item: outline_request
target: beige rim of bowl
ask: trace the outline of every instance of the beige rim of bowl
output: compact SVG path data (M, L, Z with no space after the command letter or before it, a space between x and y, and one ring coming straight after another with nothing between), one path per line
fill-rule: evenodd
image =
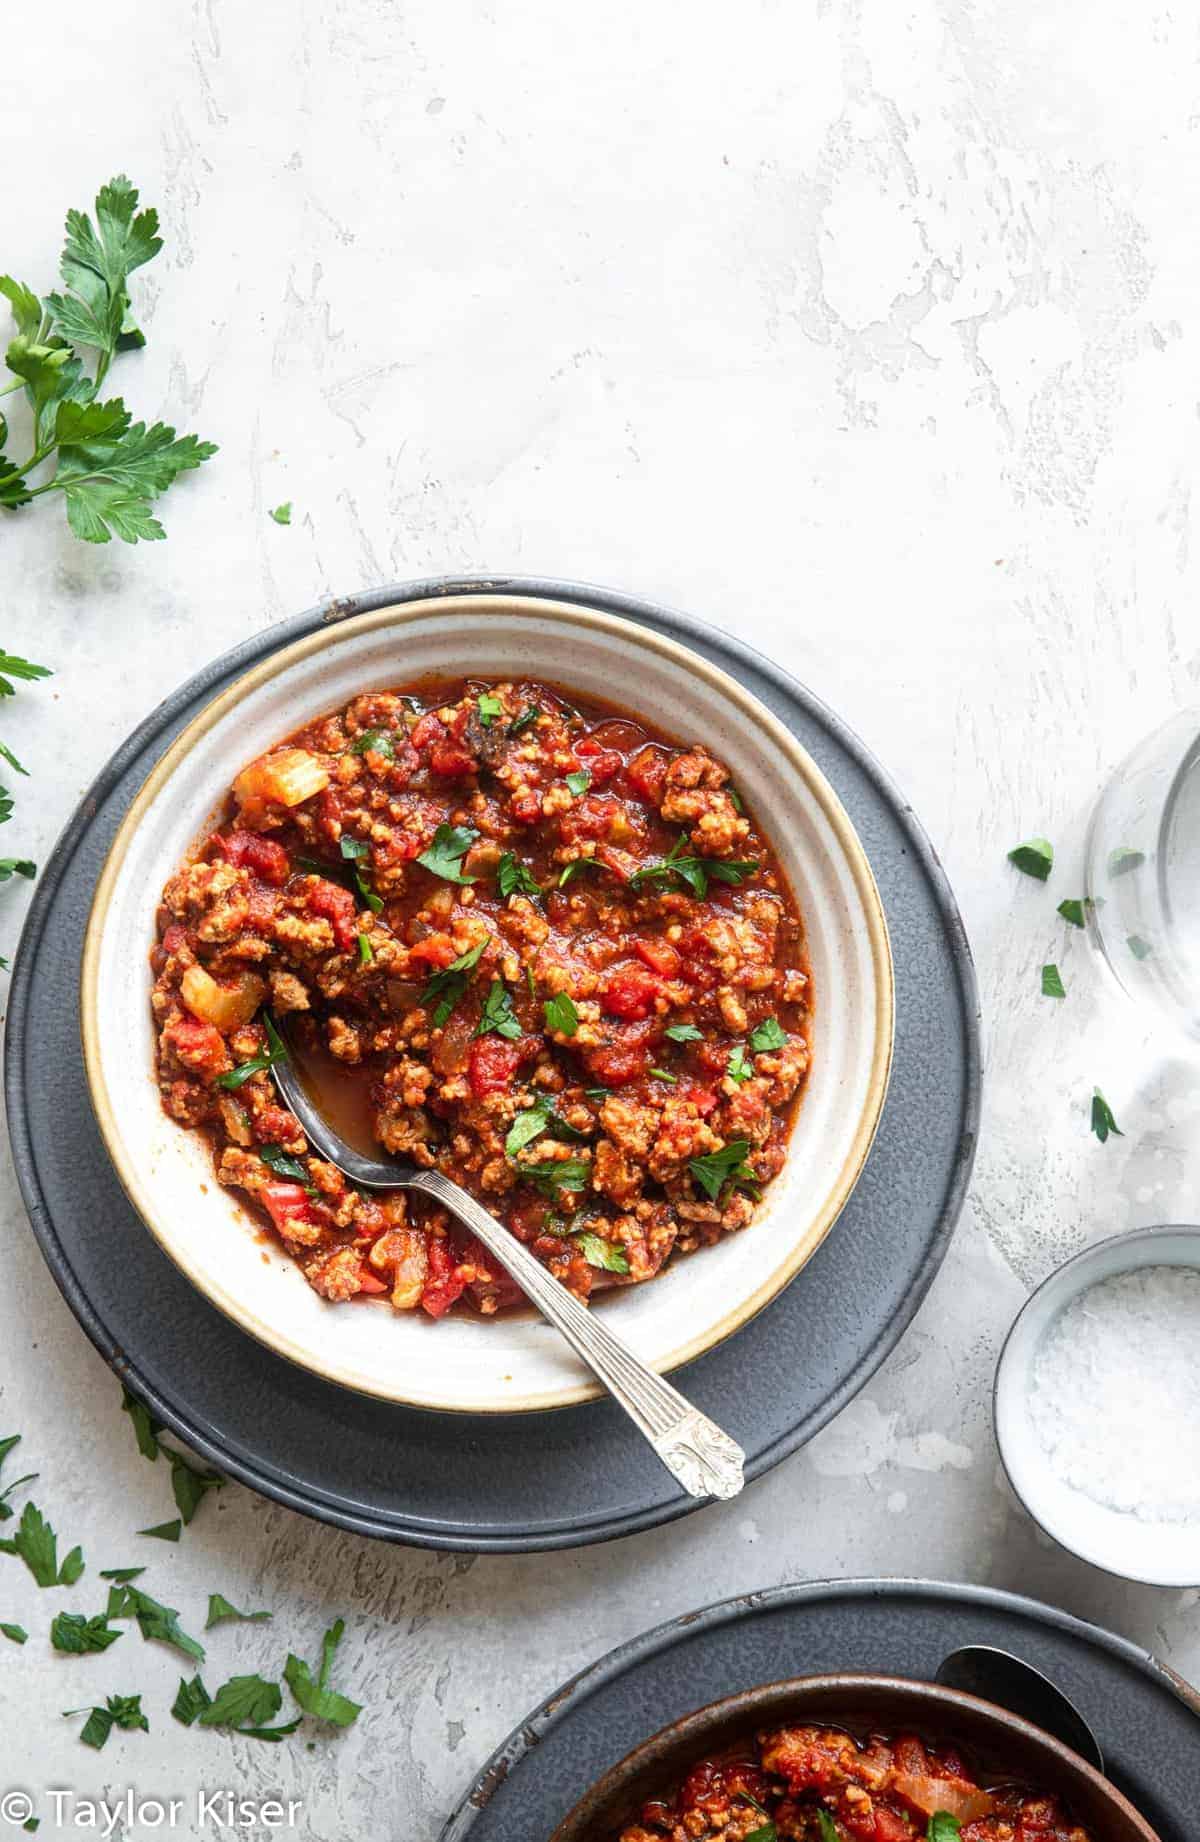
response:
M514 611L632 638L709 684L759 728L765 729L817 801L843 851L865 911L876 987L875 1046L866 1100L850 1152L802 1242L737 1310L674 1350L655 1367L666 1374L721 1344L767 1306L818 1250L850 1196L873 1142L887 1089L894 1040L894 975L887 924L874 877L853 825L819 767L780 721L732 677L680 644L622 618L574 604L519 595L477 594L426 599L336 620L259 663L211 701L178 736L146 778L116 834L98 880L85 933L81 968L81 1035L91 1100L106 1148L128 1198L164 1252L225 1315L267 1347L310 1372L358 1393L370 1392L394 1404L430 1407L389 1391L363 1389L362 1379L312 1360L312 1355L257 1319L239 1298L197 1274L179 1253L158 1217L156 1205L127 1158L104 1078L99 1047L97 993L101 935L117 877L131 840L147 809L187 755L215 723L252 692L299 661L330 646L346 631L369 632L381 627L401 627L435 614L488 611L498 617ZM545 1398L505 1401L504 1413L545 1411L602 1397L600 1385L586 1383ZM476 1414L486 1408L456 1407L437 1411Z

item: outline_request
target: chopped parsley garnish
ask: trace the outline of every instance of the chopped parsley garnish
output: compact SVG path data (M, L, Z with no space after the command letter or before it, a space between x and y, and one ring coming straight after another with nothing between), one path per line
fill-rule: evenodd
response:
M203 1662L205 1655L203 1646L183 1631L178 1622L178 1611L159 1603L135 1586L126 1584L112 1586L105 1615L109 1619L135 1617L145 1641L159 1641L175 1649L197 1662Z
M282 1692L277 1683L268 1682L255 1673L231 1678L218 1689L215 1696L193 1716L201 1726L228 1729L244 1736L276 1743L297 1729L299 1720L276 1727L269 1725L282 1707ZM189 1703L198 1698L189 1695Z
M664 1033L669 1039L678 1043L684 1043L703 1040L703 1032L692 1023L679 1023L667 1026Z
M517 1153L547 1130L553 1117L553 1102L547 1097L541 1097L529 1108L517 1114L514 1119L505 1140L505 1153L510 1158L515 1157Z
M304 1712L314 1718L342 1728L352 1725L361 1711L361 1706L328 1686L334 1656L344 1634L344 1620L339 1618L324 1634L320 1664L315 1679L308 1663L289 1653L283 1673L294 1699Z
M292 501L282 503L276 507L271 509L269 514L273 521L282 526L290 526L292 517Z
M167 1451L172 1467L172 1487L175 1500L185 1525L190 1524L200 1504L209 1491L222 1488L226 1480L216 1473L196 1470L177 1452Z
M518 1040L522 1034L521 1026L513 1010L511 997L501 980L494 979L487 994L479 1020L473 1033L477 1038L493 1032L508 1040Z
M18 1645L24 1645L28 1640L28 1633L24 1628L14 1623L0 1623L0 1633L11 1642Z
M362 756L368 753L375 753L390 763L395 761L395 754L393 737L391 732L378 728L372 728L363 732L351 743L347 752L353 755Z
M752 1033L749 1040L751 1049L755 1054L780 1050L786 1046L787 1036L773 1015L760 1023Z
M200 1677L196 1675L189 1681L181 1678L175 1701L171 1709L172 1716L183 1725L191 1726L205 1709L211 1705L211 1699Z
M594 1232L586 1231L572 1237L587 1263L596 1268L627 1276L630 1270L625 1249Z
M754 1068L746 1053L745 1046L739 1043L732 1051L727 1064L726 1073L735 1083L740 1085L754 1076Z
M689 1171L711 1201L717 1201L726 1188L756 1186L758 1181L755 1173L746 1160L750 1146L746 1139L736 1139L715 1151L689 1160Z
M32 1503L27 1501L16 1533L10 1540L0 1540L0 1553L16 1555L24 1561L40 1588L75 1584L85 1570L82 1550L77 1546L68 1553L60 1568L57 1556L57 1538L54 1530Z
M374 914L381 912L384 905L382 899L372 890L359 866L361 860L370 856L370 847L366 842L349 836L343 836L340 842L340 849L343 859L351 864L354 883L361 900Z
M1104 1143L1110 1135L1125 1136L1117 1125L1111 1109L1098 1086L1093 1092L1091 1107L1091 1129L1100 1142Z
M1052 844L1044 838L1036 837L1021 844L1008 852L1008 860L1021 872L1043 882L1048 878L1053 864L1054 853Z
M1042 966L1041 975L1041 987L1042 995L1058 999L1064 998L1066 994L1064 985L1057 965L1053 963L1048 963Z
M79 1736L82 1743L98 1751L104 1747L114 1726L123 1731L149 1731L149 1723L141 1709L140 1695L108 1697L105 1707L96 1706L66 1711L63 1718L71 1718L86 1712L88 1718Z
M180 1540L183 1524L180 1518L137 1531L140 1535L176 1543Z
M309 1173L303 1164L296 1158L286 1153L277 1145L264 1145L259 1147L260 1158L276 1176L298 1182L311 1188Z
M141 1576L147 1569L143 1566L126 1568L119 1568L100 1570L99 1578L121 1584L126 1583Z
M591 784L591 772L585 768L569 773L565 777L566 785L574 797L578 798L586 794Z
M585 870L599 868L594 858L581 856L566 864L559 876L557 885L560 889L565 886Z
M543 1009L547 1032L559 1034L571 1038L577 1033L579 1022L578 1010L574 1002L566 992L559 992L544 1002Z
M269 1069L279 1060L286 1058L287 1048L270 1017L264 1015L263 1021L268 1041L268 1049L236 1067L227 1073L217 1077L216 1085L228 1091L236 1090L254 1075Z
M671 1084L678 1084L679 1077L675 1074L667 1070L660 1067L652 1067L649 1071L650 1075L656 1078Z
M54 1649L65 1654L81 1655L102 1653L123 1636L123 1632L111 1629L106 1614L98 1614L89 1619L78 1613L60 1612L51 1623L50 1642Z
M1082 900L1070 898L1063 901L1058 905L1057 912L1068 924L1078 928L1083 928L1085 924L1084 904Z
M357 938L359 961L360 965L365 966L373 962L375 957L374 950L370 938L366 933L360 932Z
M1127 937L1127 945L1132 955L1140 961L1150 957L1153 951L1151 946L1143 937L1133 934Z
M236 1608L220 1593L212 1593L209 1599L209 1606L205 1629L208 1630L221 1623L230 1621L247 1622L265 1622L272 1618L272 1613L265 1610L250 1612L244 1612Z
M453 826L443 823L437 827L431 845L415 859L427 869L444 880L460 885L473 883L477 879L463 873L463 859L478 837L478 832L466 826Z
M145 1405L133 1396L123 1387L122 1409L131 1419L139 1452L150 1462L156 1462L160 1450L159 1437L162 1428L153 1418Z
M931 1815L926 1833L926 1842L958 1842L962 1832L959 1820L947 1811L937 1811ZM827 1842L831 1836L834 1842L838 1842L836 1829L830 1820L829 1831L822 1831L822 1842Z
M580 1158L538 1163L519 1163L516 1167L519 1177L533 1185L552 1198L563 1192L578 1193L585 1189L591 1173L590 1164Z
M432 974L419 1000L424 1006L438 1000L431 1019L435 1028L443 1027L471 981L471 976L490 940L486 938L457 958L447 967Z
M507 735L514 737L520 735L535 722L539 714L538 706L529 705L508 726Z
M1145 862L1145 855L1142 851L1119 845L1110 853L1107 866L1109 877L1115 877L1129 873Z
M507 898L516 893L538 895L542 893L541 887L527 867L511 852L506 852L501 857L498 868L498 885L501 896Z
M503 713L503 705L501 700L493 694L483 694L477 698L477 708L481 724L486 728L490 728Z
M687 853L687 838L682 834L667 857L634 872L629 881L633 887L655 884L666 886L677 879L701 899L707 895L710 880L738 886L759 870L757 861L704 858Z
M38 1474L26 1474L10 1482L0 1493L0 1522L8 1521L13 1516L14 1512L7 1500L15 1490L24 1484L34 1481ZM0 1469L2 1469L7 1456L21 1441L21 1435L13 1435L0 1440Z
M778 1834L776 1826L773 1821L768 1820L765 1824L761 1825L747 1836L746 1842L778 1842ZM828 1842L831 1835L834 1842L839 1842L836 1830L831 1827L828 1831L822 1826L821 1835L821 1842ZM819 1817L825 1816L825 1812L818 1812Z

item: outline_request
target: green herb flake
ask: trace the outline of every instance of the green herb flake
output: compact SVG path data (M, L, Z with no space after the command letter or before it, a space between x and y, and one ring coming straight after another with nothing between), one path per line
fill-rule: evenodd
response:
M1091 1105L1091 1130L1101 1143L1105 1143L1110 1135L1125 1136L1117 1125L1112 1110L1098 1087L1094 1089Z
M707 896L709 881L716 880L737 887L759 870L757 861L702 858L686 852L687 838L682 834L667 857L636 870L629 880L631 887L638 888L649 885L667 886L676 881L681 882L700 900Z
M125 1584L141 1576L147 1569L143 1566L100 1570L99 1578L119 1584Z
M520 1163L516 1165L517 1173L522 1180L530 1183L552 1199L563 1193L579 1193L585 1189L591 1174L591 1165L580 1158L536 1163Z
M749 1040L751 1049L754 1053L775 1052L784 1048L787 1043L787 1036L775 1017L771 1016L760 1023L752 1033Z
M1153 955L1153 948L1144 938L1136 934L1132 934L1127 937L1128 949L1135 959L1142 961Z
M122 1411L128 1415L132 1423L139 1453L150 1462L156 1461L160 1450L159 1438L162 1428L153 1418L145 1404L132 1395L123 1386L122 1393Z
M931 1815L926 1833L926 1842L957 1842L961 1835L961 1827L958 1819L948 1812L938 1811ZM833 1833L836 1841L836 1831ZM824 1835L821 1842L825 1842Z
M178 1611L161 1604L135 1586L123 1584L111 1587L106 1617L112 1619L135 1617L145 1641L160 1641L199 1663L204 1662L204 1647L180 1628Z
M628 1259L624 1248L596 1233L588 1231L572 1237L587 1263L595 1268L627 1276L630 1270Z
M0 1623L0 1633L9 1641L17 1645L24 1645L28 1640L28 1633L23 1627L14 1623Z
M375 956L372 944L368 934L360 932L357 939L359 962L362 967L372 963Z
M470 884L478 880L463 873L463 860L478 836L477 831L465 826L453 826L443 823L438 826L430 846L415 860L435 875L447 881L461 885Z
M1085 925L1085 905L1081 899L1069 898L1061 902L1057 908L1057 912L1069 925L1082 929Z
M1008 860L1021 872L1043 882L1050 876L1054 855L1053 846L1044 838L1036 837L1021 844L1008 852Z
M1114 878L1130 873L1145 862L1145 853L1139 850L1119 845L1109 855L1107 866L1109 877Z
M279 1712L282 1704L282 1692L277 1683L266 1681L256 1673L234 1677L222 1685L195 1717L200 1726L228 1729L242 1736L276 1743L297 1729L299 1720L276 1727L268 1725Z
M63 1718L73 1718L85 1712L88 1718L79 1736L83 1744L97 1751L103 1749L114 1727L124 1731L149 1731L149 1723L141 1708L140 1695L127 1696L109 1696L104 1707L82 1708L66 1711Z
M378 754L381 758L390 763L395 761L395 753L393 737L390 732L376 727L360 733L350 745L347 751L351 755L364 756L369 753Z
M503 704L500 698L491 693L482 695L477 698L477 709L482 726L486 728L492 727L498 717L503 716Z
M290 526L292 519L292 502L287 501L270 510L270 516L279 526Z
M211 1705L211 1699L200 1677L196 1675L190 1680L182 1678L171 1711L173 1718L181 1724L187 1726L193 1725L202 1712Z
M312 1718L346 1729L357 1720L362 1706L328 1686L335 1654L342 1641L345 1629L344 1620L339 1618L323 1636L321 1659L315 1679L309 1664L290 1653L284 1668L284 1677L298 1706Z
M758 1184L756 1174L746 1161L750 1146L746 1139L736 1139L715 1151L689 1161L689 1171L711 1201L717 1201L725 1187L739 1187Z
M217 1473L198 1470L189 1464L180 1454L172 1452L170 1456L172 1467L172 1487L175 1500L185 1525L190 1524L200 1504L209 1492L223 1487L226 1480Z
M557 887L563 888L586 870L600 868L593 858L581 856L567 863L559 875Z
M362 859L369 859L370 847L363 841L344 835L340 842L341 856L351 864L354 884L361 900L372 913L379 914L384 906L383 900L372 889L359 866Z
M547 1130L553 1115L553 1103L548 1097L542 1096L532 1106L516 1115L505 1139L505 1154L513 1159L517 1153Z
M650 1068L649 1072L651 1076L673 1085L678 1083L679 1077L675 1074L658 1066Z
M268 1070L277 1062L287 1057L287 1048L269 1016L265 1016L264 1023L268 1044L268 1048L227 1073L217 1077L215 1084L226 1091L235 1091L256 1074Z
M141 1536L159 1539L176 1544L180 1539L183 1525L181 1519L177 1518L171 1521L139 1530Z
M754 1074L753 1064L747 1056L745 1046L739 1043L733 1049L728 1060L725 1072L729 1078L739 1085L751 1079Z
M286 1153L277 1145L263 1145L258 1148L260 1157L274 1175L311 1187L311 1181L306 1167L295 1157Z
M565 777L566 786L574 797L579 798L586 794L591 784L591 772L585 768L569 773Z
M477 946L460 956L447 967L432 974L421 994L420 1002L426 1006L438 1000L431 1020L435 1028L443 1028L471 981L471 977L489 941L486 937Z
M274 1614L265 1610L246 1612L238 1609L220 1593L212 1593L209 1599L208 1615L205 1626L206 1631L221 1623L229 1621L258 1623L270 1620Z
M494 1033L508 1040L518 1040L522 1034L521 1026L513 1010L511 997L501 980L494 979L486 996L479 1020L473 1033L473 1037L481 1037L490 1033Z
M531 705L525 708L516 719L509 724L507 732L509 736L515 737L525 732L536 720L540 712L537 706Z
M40 1588L74 1584L82 1574L84 1567L81 1550L77 1547L71 1550L60 1568L57 1557L57 1539L54 1530L32 1503L27 1501L16 1535L8 1540L0 1540L0 1553L14 1554L23 1560Z
M703 1040L703 1032L693 1024L684 1022L667 1026L664 1034L671 1040L678 1043L684 1043Z
M535 896L542 893L541 887L526 866L509 851L501 856L498 868L498 884L500 895L506 899L517 893Z
M746 1837L746 1842L778 1842L778 1834L776 1826L773 1821L769 1821L758 1827ZM826 1842L829 1832L823 1828L821 1832L822 1842ZM832 1830L833 1842L839 1842L836 1830ZM824 1815L824 1812L818 1812L819 1817Z
M1065 988L1057 965L1053 963L1046 963L1041 970L1041 991L1043 996L1059 999L1065 998L1066 994Z
M38 1474L26 1474L9 1482L0 1493L0 1523L10 1520L15 1513L8 1501L9 1497L20 1487L36 1480ZM21 1441L21 1435L13 1435L0 1440L0 1471L8 1455Z
M543 1004L546 1032L572 1038L576 1035L579 1025L579 1015L575 1003L566 992L557 992Z
M106 1614L98 1614L88 1619L79 1613L61 1612L53 1620L50 1629L50 1641L53 1648L63 1654L81 1655L104 1652L125 1634L110 1627Z

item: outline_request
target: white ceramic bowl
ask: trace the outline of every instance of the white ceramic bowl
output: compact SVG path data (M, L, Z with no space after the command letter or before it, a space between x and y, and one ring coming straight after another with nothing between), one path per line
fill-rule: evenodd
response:
M741 1326L792 1278L827 1234L853 1187L871 1144L886 1090L893 1032L892 968L886 926L870 868L841 804L810 758L777 720L731 678L670 640L608 614L549 601L489 594L415 602L354 617L307 637L256 666L195 718L154 769L118 832L97 888L84 949L81 1013L88 1078L101 1132L131 1200L166 1252L217 1307L273 1349L332 1381L398 1402L458 1412L534 1411L591 1398L599 1391L549 1325L524 1313L487 1323L453 1316L435 1325L422 1314L322 1302L282 1250L265 1248L234 1193L216 1184L205 1141L165 1117L152 1076L154 1044L147 965L160 889L206 826L239 767L285 735L365 689L402 685L428 675L533 676L624 705L679 740L703 740L724 760L767 831L804 912L816 999L813 1070L786 1161L751 1229L674 1264L655 1282L619 1293L600 1307L646 1362L664 1372L698 1355Z
M1098 1243L1057 1269L1030 1298L1009 1333L997 1370L994 1405L997 1440L1009 1482L1029 1513L1056 1541L1084 1560L1121 1577L1148 1585L1183 1588L1200 1582L1200 1551L1195 1524L1154 1523L1105 1506L1063 1480L1052 1468L1032 1420L1029 1404L1033 1366L1044 1338L1063 1311L1087 1290L1105 1279L1148 1267L1177 1266L1200 1272L1200 1226L1161 1226L1139 1230Z

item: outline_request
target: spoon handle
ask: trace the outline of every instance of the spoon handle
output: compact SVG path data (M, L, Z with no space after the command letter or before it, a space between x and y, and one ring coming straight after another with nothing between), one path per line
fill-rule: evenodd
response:
M691 1497L730 1499L743 1489L744 1452L732 1439L644 1363L565 1287L469 1193L437 1171L422 1171L407 1178L406 1187L417 1188L452 1211L497 1258L541 1312L557 1328L643 1434L659 1458Z

